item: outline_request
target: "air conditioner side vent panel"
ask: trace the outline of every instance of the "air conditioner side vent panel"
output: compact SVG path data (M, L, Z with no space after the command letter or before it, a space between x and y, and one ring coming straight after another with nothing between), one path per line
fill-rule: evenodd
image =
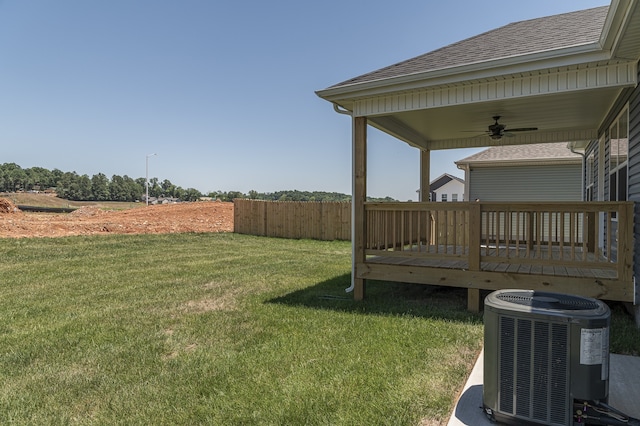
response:
M568 360L568 348L566 343L568 336L568 325L501 316L499 322L500 326L499 339L499 411L513 416L539 421L549 425L566 425L568 421L566 408L568 396L567 392L569 379L567 372Z

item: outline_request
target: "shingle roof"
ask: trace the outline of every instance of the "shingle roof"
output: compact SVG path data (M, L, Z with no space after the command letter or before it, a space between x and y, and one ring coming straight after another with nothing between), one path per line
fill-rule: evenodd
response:
M362 75L332 86L336 87L443 69L500 59L594 43L599 41L609 6L595 8L512 23L499 28L402 62Z
M568 160L573 160L577 161L581 160L581 155L572 153L567 146L567 142L562 142L558 143L548 143L521 145L515 145L495 146L455 162L457 164L482 163L504 162L508 161L513 162L529 161Z

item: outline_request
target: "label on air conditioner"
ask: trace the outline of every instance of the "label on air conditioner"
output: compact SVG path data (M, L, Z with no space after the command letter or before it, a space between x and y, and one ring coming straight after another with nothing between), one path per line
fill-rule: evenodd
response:
M596 365L601 364L601 380L607 380L609 373L609 327L603 327L605 328L593 329L581 329L580 360L580 364L589 365Z
M603 364L603 360L607 358L604 351L608 351L608 327L604 328L590 329L581 329L580 352L580 364L591 365Z

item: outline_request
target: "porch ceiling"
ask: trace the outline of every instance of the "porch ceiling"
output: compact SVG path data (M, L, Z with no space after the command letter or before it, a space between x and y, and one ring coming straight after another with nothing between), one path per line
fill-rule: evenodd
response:
M610 87L593 90L585 90L568 93L560 93L504 99L488 100L443 107L420 109L368 115L369 124L414 146L432 150L532 143L559 142L574 140L589 140L597 138L598 131L611 107L624 89L620 87ZM538 127L537 131L513 133L498 140L491 139L487 134L488 126L493 124L492 116L501 116L499 123L506 125L506 133L511 128L523 128Z

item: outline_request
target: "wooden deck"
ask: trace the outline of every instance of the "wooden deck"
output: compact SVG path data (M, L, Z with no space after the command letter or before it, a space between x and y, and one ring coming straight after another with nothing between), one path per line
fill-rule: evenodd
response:
M543 249L539 253L526 250L525 248L505 247L486 247L481 247L481 251L486 251L486 258L494 258L511 259L515 262L505 261L500 262L490 261L480 262L480 270L490 272L502 272L516 274L541 275L549 275L561 277L567 277L615 279L617 274L613 263L610 268L596 267L573 267L549 263L571 258L572 254L570 248L561 248L556 246ZM468 270L467 250L463 247L440 247L438 250L432 248L432 252L446 253L452 257L444 258L430 258L411 256L369 256L366 262L393 265L403 265L449 269ZM606 257L601 256L597 259L594 253L584 253L578 248L578 254L583 257L586 265L606 265L608 261ZM457 253L465 256L456 258ZM421 247L426 253L426 246Z
M406 282L465 287L469 289L469 309L478 310L479 289L493 290L511 288L553 291L619 301L633 301L635 292L632 269L633 259L633 203L624 202L566 203L451 203L364 203L365 216L361 251L356 250L355 279Z

